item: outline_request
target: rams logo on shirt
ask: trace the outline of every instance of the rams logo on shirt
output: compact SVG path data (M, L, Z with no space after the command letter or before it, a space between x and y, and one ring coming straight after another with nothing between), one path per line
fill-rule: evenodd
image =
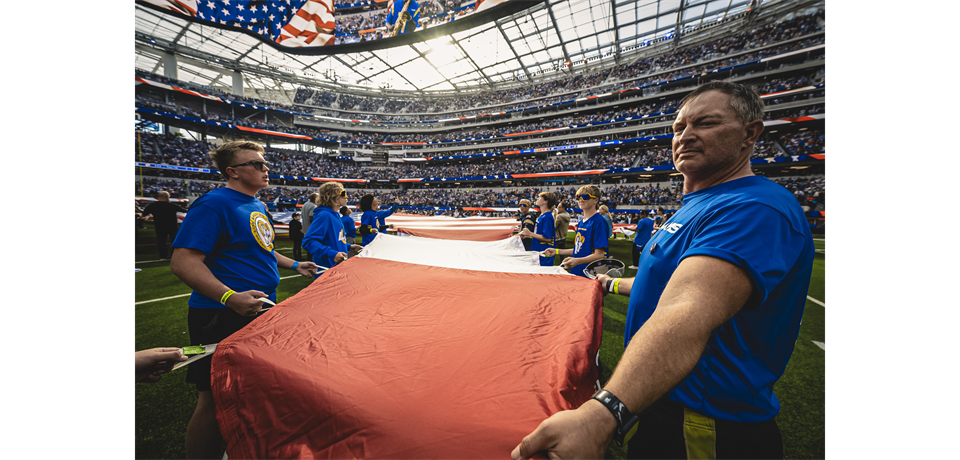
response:
M580 253L581 248L585 241L585 235L581 232L586 231L578 227L575 239L575 244L574 253Z
M345 244L346 244L345 234L343 229L341 229L339 237L339 241Z
M250 216L250 222L252 234L260 246L267 251L273 251L274 247L274 235L273 228L268 218L263 214L259 212L253 212Z

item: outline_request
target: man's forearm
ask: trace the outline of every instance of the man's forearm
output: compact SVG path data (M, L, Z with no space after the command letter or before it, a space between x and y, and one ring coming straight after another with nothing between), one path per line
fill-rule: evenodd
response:
M636 415L671 389L693 369L702 353L709 334L696 333L690 330L673 315L664 314L658 316L656 312L633 338L625 351L612 376L604 388L615 395Z
M604 289L608 292L613 292L613 289L615 289L617 294L627 296L629 296L632 290L632 285L635 279L636 278L619 278L618 284L615 280L618 278L609 278L609 281L604 282ZM611 287L613 283L617 283L614 288Z

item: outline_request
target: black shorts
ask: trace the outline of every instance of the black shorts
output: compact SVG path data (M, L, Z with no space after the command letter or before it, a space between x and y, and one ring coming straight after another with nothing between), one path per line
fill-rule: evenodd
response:
M780 431L774 419L758 423L735 422L712 418L687 409L682 405L663 397L639 414L638 430L629 442L627 459L676 459L699 458L734 459L782 459L784 455Z
M230 308L196 308L190 307L188 313L188 327L191 345L204 345L218 343L244 327L254 320L258 316L242 316ZM186 382L195 384L198 391L211 391L210 381L212 357L208 357L194 362L187 366Z

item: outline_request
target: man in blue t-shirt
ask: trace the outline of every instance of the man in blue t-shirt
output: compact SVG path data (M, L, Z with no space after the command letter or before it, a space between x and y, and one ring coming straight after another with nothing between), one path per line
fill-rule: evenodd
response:
M278 268L292 269L304 276L312 277L318 268L311 262L296 262L274 251L274 229L264 204L255 197L260 190L269 185L268 166L262 155L265 149L255 143L244 141L231 141L208 153L222 176L227 179L227 186L207 193L196 200L190 207L173 245L174 250L170 267L172 272L193 290L188 303L188 328L192 345L217 343L251 322L262 308L266 299L275 302L279 276ZM220 458L223 442L218 428L211 390L210 358L189 365L186 381L195 384L200 393L195 411L187 427L186 445L188 458Z
M651 237L654 223L653 219L649 218L649 211L643 209L640 213L640 219L634 227L630 229L636 232L633 241L634 245L632 249L632 258L633 264L628 268L633 269L637 269L639 259L644 247Z
M569 269L571 274L586 277L584 270L589 263L607 257L609 244L607 224L598 211L601 193L600 188L594 185L584 185L575 194L583 215L579 220L574 240L574 248L561 250L547 249L544 253L548 258L557 255L573 256L564 259L560 265L564 268Z
M802 211L792 194L766 178L753 176L749 159L763 130L764 104L749 87L718 80L701 86L683 99L673 127L673 161L684 177L683 207L650 238L639 261L637 278L610 279L604 275L597 277L607 291L630 296L626 319L625 350L611 379L595 397L574 411L564 411L546 420L511 453L513 459L526 458L550 446L552 455L564 458L600 458L611 438L626 439L636 432L628 447L627 458L687 458L688 453L707 458L783 458L783 443L775 419L780 407L772 388L784 371L797 339L814 259L813 242Z

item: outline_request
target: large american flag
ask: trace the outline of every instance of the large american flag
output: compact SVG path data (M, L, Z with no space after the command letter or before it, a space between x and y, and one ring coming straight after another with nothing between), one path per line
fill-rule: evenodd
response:
M335 25L333 0L134 0L161 7L177 14L189 16L217 25L239 27L272 41L291 47L310 47L331 44Z

